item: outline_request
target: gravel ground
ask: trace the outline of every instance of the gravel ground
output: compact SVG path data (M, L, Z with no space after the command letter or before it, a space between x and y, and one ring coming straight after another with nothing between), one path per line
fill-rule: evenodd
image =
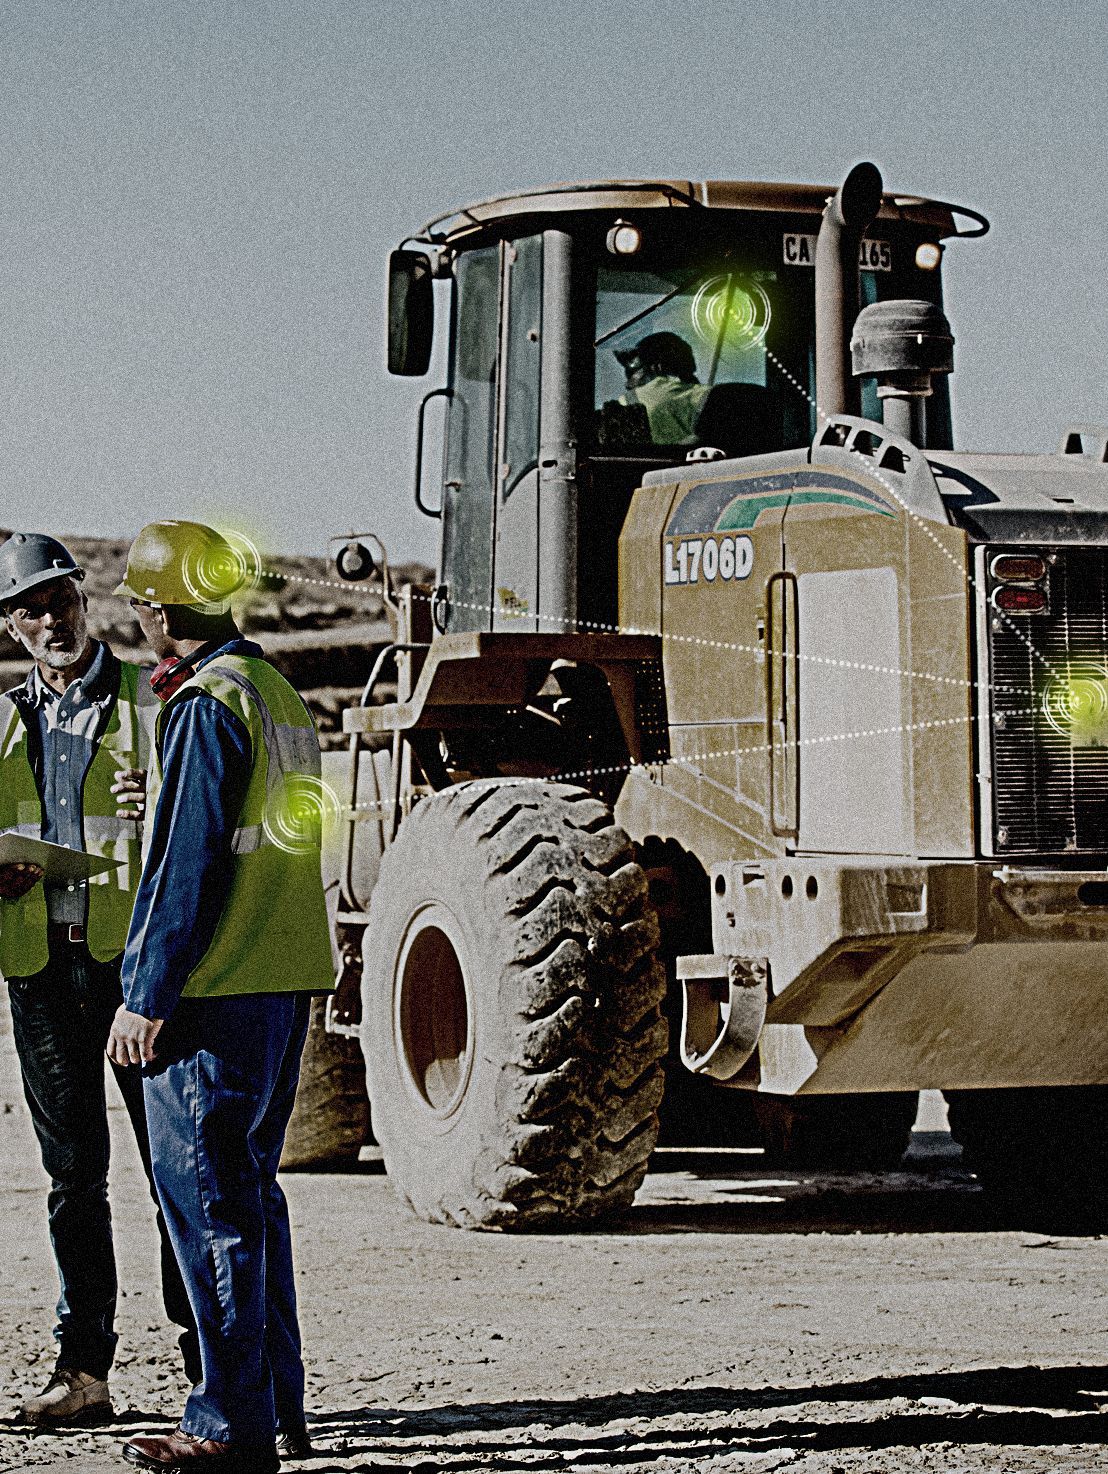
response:
M972 1181L942 1150L944 1138L925 1137L914 1170L876 1176L766 1174L757 1152L660 1152L635 1211L609 1232L521 1237L468 1234L416 1223L399 1208L375 1162L344 1175L290 1175L285 1180L296 1230L311 1421L319 1452L305 1470L430 1470L797 1471L801 1474L889 1474L893 1471L1108 1471L1108 1308L1105 1291L1106 1240L1047 1238L990 1221ZM0 1410L0 1468L120 1469L120 1440L138 1431L171 1427L186 1392L151 1274L155 1245L152 1217L120 1109L112 1111L117 1147L112 1181L122 1281L121 1351L112 1383L119 1421L96 1433L28 1434L14 1420L19 1398L49 1375L55 1279L45 1229L44 1182L19 1086L5 1004L0 1032L0 1268L4 1402Z

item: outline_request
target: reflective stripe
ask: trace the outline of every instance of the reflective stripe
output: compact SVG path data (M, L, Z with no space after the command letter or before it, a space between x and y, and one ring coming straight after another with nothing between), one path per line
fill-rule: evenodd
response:
M285 781L289 775L320 776L321 768L318 740L313 726L297 726L276 723L266 703L254 683L240 672L222 665L218 667L220 677L243 691L255 706L262 725L267 761L266 781L267 803L280 796ZM236 828L232 842L232 853L238 855L254 853L274 843L263 824Z
M273 789L288 773L319 777L321 770L321 762L317 737L313 727L277 724L256 686L240 672L220 664L217 668L220 677L242 690L256 706L262 723L264 739L268 758L267 789Z
M121 838L128 839L136 839L139 833L138 820L123 818L116 816L98 816L84 815L83 826L86 840L111 842Z
M41 824L36 824L24 823L9 826L0 832L15 834L23 837L27 837L37 839L41 838Z
M234 832L231 849L233 854L237 855L254 853L270 842L261 824L237 828Z

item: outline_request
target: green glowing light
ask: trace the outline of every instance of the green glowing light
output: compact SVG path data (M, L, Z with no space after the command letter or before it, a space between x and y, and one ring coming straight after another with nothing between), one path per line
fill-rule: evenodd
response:
M697 337L723 358L737 357L760 344L766 336L772 315L772 309L768 296L759 283L733 276L719 275L706 280L696 292L691 305L692 324Z
M305 854L320 850L323 833L342 818L342 803L333 788L323 780L302 774L287 776L269 795L263 826L266 835L270 842L289 853Z
M244 534L223 531L219 545L197 550L186 561L183 572L186 587L193 598L207 606L224 607L232 596L257 585L261 572L261 557L257 546Z
M1108 747L1108 667L1101 663L1089 662L1070 666L1064 673L1053 677L1042 698L1043 714L1052 729L1076 747Z

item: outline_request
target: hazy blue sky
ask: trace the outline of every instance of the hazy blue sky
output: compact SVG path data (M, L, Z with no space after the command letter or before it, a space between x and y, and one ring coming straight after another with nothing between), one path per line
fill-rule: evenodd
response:
M993 220L992 235L947 251L948 306L958 340L955 400L959 444L976 448L1053 449L1066 421L1108 421L1105 363L1108 334L1108 4L843 3L611 0L439 0L439 4L200 0L0 0L0 270L4 326L0 338L0 524L125 535L156 515L200 515L243 526L273 550L322 551L327 535L356 525L381 529L394 553L432 555L435 528L411 508L411 446L420 382L390 380L383 370L382 300L384 256L409 231L446 206L536 183L596 177L752 178L835 182L857 158L873 157L890 187L974 204Z

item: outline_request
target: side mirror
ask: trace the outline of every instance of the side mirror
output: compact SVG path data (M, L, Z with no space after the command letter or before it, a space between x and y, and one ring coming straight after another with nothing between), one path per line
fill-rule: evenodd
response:
M388 371L394 375L423 376L429 368L433 338L434 312L432 264L422 251L397 250L390 253L388 284Z

